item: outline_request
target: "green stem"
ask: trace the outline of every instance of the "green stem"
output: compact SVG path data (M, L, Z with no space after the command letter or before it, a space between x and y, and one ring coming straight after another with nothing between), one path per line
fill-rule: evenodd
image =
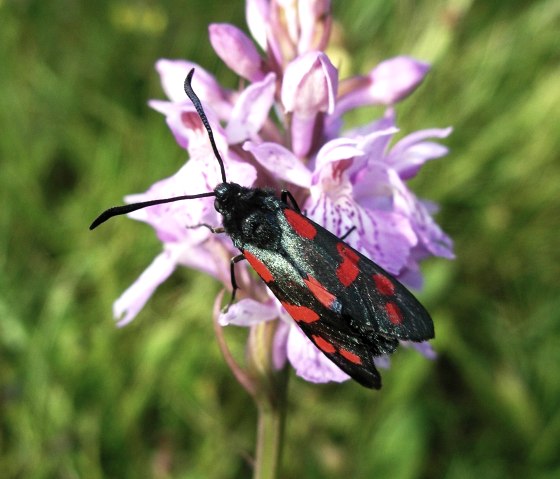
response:
M258 409L258 422L256 454L253 479L278 479L282 451L286 409L287 385L288 374L285 367L284 371L279 372L275 382L274 394L261 396L257 401Z

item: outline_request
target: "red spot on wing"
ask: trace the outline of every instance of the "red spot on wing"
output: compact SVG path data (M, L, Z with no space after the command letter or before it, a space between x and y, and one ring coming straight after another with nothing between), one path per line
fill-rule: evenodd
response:
M308 278L303 280L308 287L311 292L319 302L325 306L325 307L330 308L336 300L336 297L332 294L321 284L317 280L311 276L308 276Z
M394 303L392 302L388 302L390 303L385 304L385 309L387 313L389 321L394 324L397 325L401 324L403 320L403 316L401 311L399 307Z
M309 308L305 306L299 306L291 304L285 302L281 302L282 305L295 321L300 322L308 323L312 323L319 320L320 316L316 312Z
M261 278L266 282L270 282L274 279L272 274L268 268L256 257L251 253L247 251L243 251L243 254L249 263Z
M337 244L337 252L342 256L342 261L337 268L336 273L338 279L344 286L348 286L355 280L359 273L359 269L357 265L359 258L359 256L344 243L341 242Z
M378 273L373 275L374 282L379 293L386 296L392 296L395 291L395 287L391 280L383 274Z
M293 210L289 209L285 209L284 214L287 220L294 230L299 235L307 239L312 239L317 235L317 230L313 224L303 216L299 213Z
M355 364L362 364L362 362L361 358L357 355L349 351L344 349L340 349L339 351L341 355L342 356L349 361Z
M320 336L315 335L311 335L312 339L319 349L326 353L333 353L337 350L336 349L331 343Z

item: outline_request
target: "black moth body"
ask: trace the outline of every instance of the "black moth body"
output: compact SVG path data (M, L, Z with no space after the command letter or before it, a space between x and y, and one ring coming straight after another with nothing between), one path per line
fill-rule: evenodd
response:
M222 183L215 188L215 208L223 217L223 229L303 331L325 355L351 377L366 387L381 388L381 378L374 364L374 357L393 353L398 345L398 340L422 341L435 337L432 321L426 310L406 288L387 272L324 228L309 219L267 190L243 187L233 183Z
M342 240L302 214L289 193L283 192L279 199L271 190L245 187L227 181L223 162L216 147L211 130L199 100L190 85L194 70L190 71L185 82L185 91L195 106L206 129L224 180L211 192L157 200L115 207L105 211L90 225L91 230L111 217L153 205L188 199L215 196L215 209L223 216L223 229L219 229L227 234L242 254L232 260L232 265L240 259L246 259L306 335L326 357L363 386L377 389L381 388L381 379L373 358L393 353L401 340L420 342L434 337L433 323L427 311L401 283L375 263L354 249ZM234 292L237 286L232 272Z

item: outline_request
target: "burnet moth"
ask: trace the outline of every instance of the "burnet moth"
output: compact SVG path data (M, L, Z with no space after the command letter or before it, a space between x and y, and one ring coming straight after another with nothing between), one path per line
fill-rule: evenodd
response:
M223 217L222 227L211 228L214 233L226 233L242 254L231 259L232 304L237 286L235 281L234 264L241 260L247 260L252 267L315 346L341 369L363 386L377 389L381 388L381 378L374 363L374 358L393 353L401 340L419 342L434 338L434 328L429 314L413 295L396 279L382 268L327 230L302 214L291 194L283 190L279 199L270 189L248 188L227 181L224 165L213 137L213 133L199 99L191 87L194 69L187 75L184 87L206 130L216 159L220 167L222 182L211 192L161 199L114 207L105 211L91 224L90 229L95 228L113 216L122 215L153 205L204 197L215 197L214 207Z

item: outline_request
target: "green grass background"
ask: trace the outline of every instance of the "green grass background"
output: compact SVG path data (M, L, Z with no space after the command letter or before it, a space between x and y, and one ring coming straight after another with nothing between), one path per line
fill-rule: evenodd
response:
M193 59L233 88L235 79L208 46L207 23L228 22L244 27L244 2L185 0L146 1L2 0L0 10L0 478L249 478L257 412L226 368L213 337L209 310L219 285L197 273L181 270L162 286L132 325L117 330L111 316L111 303L143 270L161 249L151 229L137 222L117 219L93 234L86 227L100 210L176 171L186 157L172 138L161 116L147 107L147 99L164 97L152 64L160 57ZM560 33L560 7L558 1L399 1L346 0L334 3L343 46L353 53L344 66L354 73L364 72L383 58L406 53L433 63L433 71L418 92L398 107L402 132L453 125L449 157L427 165L412 185L419 195L441 203L438 221L456 242L456 262L435 259L425 263L426 287L420 296L436 320L438 360L432 363L405 349L396 354L379 393L351 384L318 386L292 378L282 478L560 478L560 253ZM242 331L227 331L235 353L243 356Z

